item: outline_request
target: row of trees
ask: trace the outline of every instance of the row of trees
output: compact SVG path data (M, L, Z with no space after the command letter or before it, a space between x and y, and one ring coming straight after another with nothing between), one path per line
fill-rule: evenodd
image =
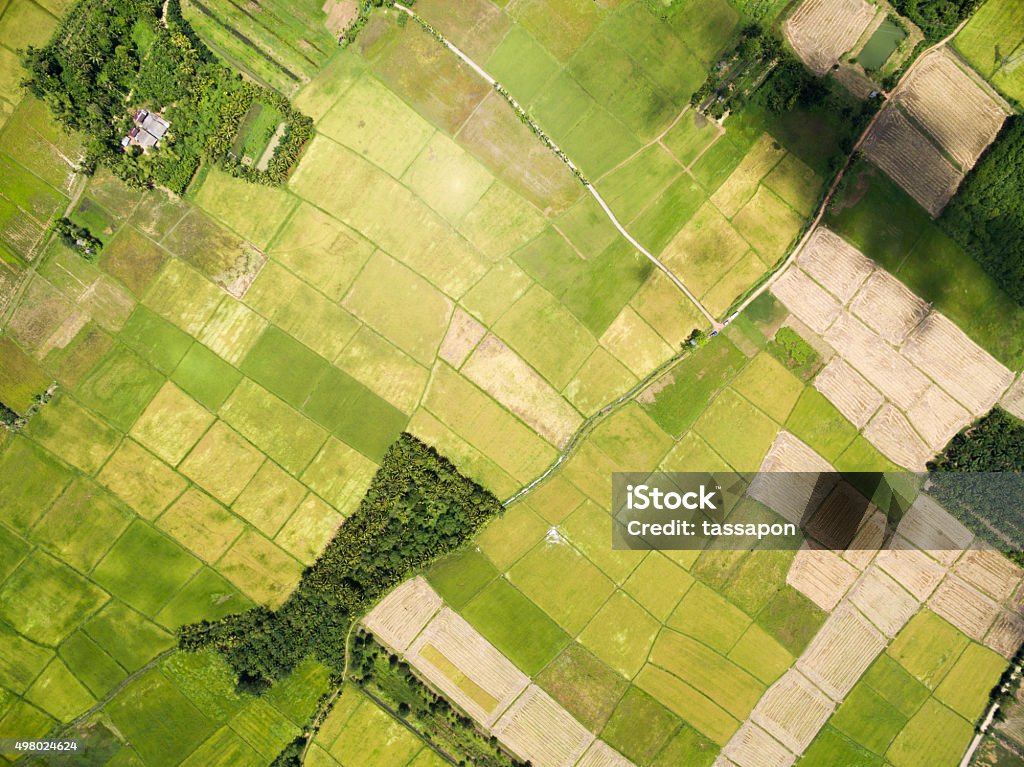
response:
M414 572L462 545L478 528L501 511L501 504L490 492L460 474L448 460L412 436L404 433L389 449L357 511L344 524L313 565L306 569L296 590L276 612L262 606L215 622L204 621L180 629L180 646L187 651L210 646L220 651L238 674L240 687L256 693L288 674L304 658L311 654L339 672L345 656L345 638L351 621L361 616L370 605Z
M967 177L941 217L940 223L949 235L983 266L1013 299L1024 306L1024 120L1019 116L1011 116L999 137Z
M85 170L89 171L103 163L131 186L144 187L160 184L180 193L188 186L202 161L223 162L246 112L255 98L283 101L290 121L270 168L249 180L275 184L283 182L312 132L312 121L295 111L283 96L244 81L238 73L221 63L199 39L180 13L180 0L167 0L166 9L160 0L79 0L67 13L50 41L42 47L29 47L25 57L28 90L48 104L59 123L87 135ZM172 126L157 148L144 152L138 147L122 148L121 140L133 126L132 115L137 108L162 109Z
M354 635L350 652L349 679L405 720L440 750L447 754L459 765L473 764L479 767L524 767L524 763L520 762L503 750L493 735L486 735L478 729L472 719L454 709L448 701L421 681L406 662L401 660L381 645L368 632L360 631Z

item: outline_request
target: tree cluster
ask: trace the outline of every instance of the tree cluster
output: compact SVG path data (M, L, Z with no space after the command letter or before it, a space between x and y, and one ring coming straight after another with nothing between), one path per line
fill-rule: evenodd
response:
M295 109L287 98L273 91L246 82L245 87L249 92L246 112L253 102L258 100L275 108L283 117L285 124L284 132L273 151L272 157L266 168L261 170L253 165L244 164L235 156L227 151L228 146L224 146L222 167L234 176L251 182L272 186L279 185L285 182L306 144L313 134L313 120Z
M460 474L448 460L412 436L404 433L389 449L357 511L345 523L312 566L306 569L295 591L276 612L263 606L213 622L202 621L179 630L180 646L188 651L210 646L219 650L238 674L240 688L257 693L289 673L302 659L311 654L337 670L345 657L345 638L351 621L359 617L372 604L408 576L462 545L483 523L501 512L501 504L490 492Z
M893 5L899 13L913 21L922 30L929 41L940 40L952 32L960 22L970 16L981 4L983 0L893 0Z
M271 167L256 182L281 184L311 133L311 120L295 111L282 96L244 81L239 74L217 60L181 15L180 0L168 0L165 11L161 0L79 0L68 11L51 40L42 47L28 47L24 61L28 74L25 84L32 93L46 102L60 124L87 135L85 171L103 163L129 185L145 188L157 183L182 194L204 160L219 162L225 158L245 114L255 97L282 99L293 119ZM158 146L145 151L136 146L122 147L121 140L133 126L132 116L137 109L162 110L171 127Z
M80 255L84 260L93 261L98 255L103 246L102 242L87 229L75 224L69 219L65 217L61 217L54 222L51 229L67 247Z
M1024 306L1024 120L1019 116L1011 116L1000 135L967 177L941 217L940 224L1000 285L1016 301Z
M1024 423L997 406L982 418L953 437L940 454L929 465L929 494L977 535L999 549L1005 550L1014 561L1024 565L1024 522L1020 507L1024 494Z

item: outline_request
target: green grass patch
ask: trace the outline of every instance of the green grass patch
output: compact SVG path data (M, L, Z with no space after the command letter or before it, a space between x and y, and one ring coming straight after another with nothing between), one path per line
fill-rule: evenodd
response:
M241 612L252 606L251 601L244 596L232 585L214 570L205 567L182 588L159 613L157 617L158 622L169 629L173 629L202 620L216 620L231 614Z
M9 338L0 336L0 402L8 408L21 415L25 414L37 396L43 394L50 383L50 379L38 365Z
M548 80L560 70L559 62L533 38L523 27L517 25L512 27L504 39L486 62L485 67L493 76L502 83L519 102L528 103L533 99Z
M70 481L73 475L48 453L23 438L15 438L0 455L0 475L4 476L5 493L0 519L21 532L26 532L37 521Z
M740 370L746 359L742 352L726 338L718 338L688 355L668 373L652 385L650 390L654 395L654 402L644 406L651 418L669 434L677 437L694 423L706 407L706 403Z
M933 698L927 701L896 738L885 757L896 767L916 767L922 764L955 764L961 757L973 735L973 728L971 724Z
M918 681L902 666L888 654L882 654L863 676L863 683L867 685L889 704L896 708L906 719L910 718L930 695L928 688Z
M171 379L184 391L211 410L217 410L231 393L242 378L242 375L205 346L195 342L184 355L171 375Z
M147 362L163 374L168 375L172 372L192 345L192 338L169 322L140 304L120 331L119 338L126 346L138 354Z
M703 583L697 582L685 594L668 621L667 625L696 639L724 654L733 647L751 623L751 618Z
M70 633L76 623L99 608L109 598L102 590L73 571L69 566L39 551L30 555L4 583L0 590L0 617L31 640L48 645L56 645Z
M645 692L632 685L615 708L614 712L601 734L602 739L636 764L649 764L679 727L681 721L670 711Z
M107 706L106 711L119 730L130 739L133 746L147 764L156 767L170 767L179 763L182 755L191 753L214 730L214 724L195 707L158 669L152 669L136 680Z
M649 553L632 573L622 588L658 620L665 621L680 599L693 584L693 577L670 559L659 552Z
M159 653L175 645L174 637L148 620L143 616L120 601L112 600L95 616L84 625L84 631L100 647L129 672L137 671Z
M814 388L808 387L803 392L792 413L786 422L787 429L830 462L835 461L852 442L857 435L857 429L822 395Z
M887 652L917 679L931 689L935 689L954 665L969 643L968 638L948 622L929 610L921 610L897 635Z
M827 614L797 590L787 585L779 591L772 600L757 616L757 623L761 626L795 656L799 655L806 647L826 619Z
M887 701L867 684L862 682L856 685L831 718L830 723L841 732L872 752L883 755L890 744L907 723L908 717Z
M728 389L719 395L697 421L694 427L702 438L737 471L756 471L779 430L777 425L767 416L733 391Z
M780 423L784 423L797 402L803 389L801 382L787 371L781 364L767 354L762 353L754 358L732 383L732 388L741 394L753 404Z
M534 675L550 662L569 641L569 636L542 610L503 579L496 579L483 589L462 611L464 617L515 664L527 674Z
M138 355L126 348L116 346L113 350L78 386L78 395L82 403L104 417L122 431L127 431L154 397L164 381L163 376L151 367Z
M801 767L833 767L838 764L847 767L881 767L883 760L879 757L865 750L831 727L826 726L813 741L797 764Z
M634 157L602 178L600 182L602 196L612 209L620 221L630 221L683 171L670 153L656 144L643 150Z
M757 624L751 624L728 653L729 659L764 683L771 684L790 668L794 659L792 654Z
M998 682L1001 675L1008 665L1004 658L988 648L972 643L963 653L935 691L935 697L969 721L974 721L982 715L989 699L989 693Z
M200 562L171 540L141 521L135 521L97 566L94 575L95 580L130 605L148 615L153 615L171 598L200 566ZM139 577L139 567L142 562L149 574L144 578Z
M577 642L570 642L536 677L535 681L591 731L598 732L608 720L628 685L626 680L603 663L592 653Z
M659 623L637 603L622 591L616 591L597 613L580 635L578 639L608 665L628 678L634 676L643 665L660 627Z
M478 549L470 548L452 554L437 562L426 574L427 579L442 598L455 610L459 610L468 602L486 585L499 576L499 572Z
M72 672L89 690L94 696L101 697L128 675L102 648L83 631L79 630L74 633L63 642L58 653Z

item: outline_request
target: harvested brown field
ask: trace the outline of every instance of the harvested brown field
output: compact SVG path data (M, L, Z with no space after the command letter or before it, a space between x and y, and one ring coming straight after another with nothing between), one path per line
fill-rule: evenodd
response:
M796 757L762 728L753 722L748 721L742 725L722 751L723 756L728 759L737 767L789 767L794 764Z
M866 617L889 638L893 638L919 608L920 603L891 577L875 565L867 569L863 576L850 593L850 601L861 610Z
M884 514L876 510L863 524L846 551L842 554L843 558L861 570L867 568L871 561L881 549L887 532L887 520Z
M845 697L888 642L883 634L876 628L851 604L844 602L827 620L797 663L797 668L826 694L838 701Z
M899 534L912 545L926 552L945 566L950 566L972 542L974 535L929 496L921 494L914 501L901 520L898 529Z
M595 740L579 762L576 767L632 767L632 763L627 759L604 742L600 740Z
M997 616L984 640L984 644L1007 658L1012 657L1024 641L1024 621L1018 616L1003 609Z
M838 69L834 70L833 75L837 81L845 87L853 96L862 101L866 101L877 88L876 84L865 75L863 69L846 61L842 61Z
M805 519L803 527L809 537L824 548L834 551L846 550L862 526L875 513L875 507L865 502L864 496L846 481L839 481L825 499L813 512L809 519Z
M879 566L912 594L917 600L924 600L929 596L944 576L946 572L945 568L939 563L901 537L896 537L890 547L880 552L875 560Z
M973 548L969 549L952 570L965 581L998 601L1003 602L1009 598L1020 583L1024 571L996 549L980 542L976 542Z
M973 420L971 414L963 407L937 386L932 385L915 405L907 411L907 416L917 433L921 435L933 453L940 451L960 429Z
M928 313L930 307L898 280L885 271L880 269L873 272L850 303L850 310L869 327L885 340L895 345L900 344Z
M878 336L856 318L844 313L836 321L825 336L825 340L850 364L886 397L902 409L910 408L919 400L931 383L927 377L888 345L884 344Z
M827 461L789 432L781 431L776 437L748 489L747 493L793 523L800 523L805 510L814 498L815 506L826 498L832 487L818 485L818 473L828 473L836 471Z
M933 457L934 452L914 430L905 416L898 410L887 402L878 411L863 432L864 436L886 456L899 465L911 470L923 470L927 461Z
M797 258L797 263L810 276L845 304L854 296L875 268L874 264L855 247L826 227L820 225L809 239Z
M943 315L933 312L908 336L901 349L903 355L931 377L940 386L976 416L980 416L989 410L1013 382L1014 374L975 343L952 322Z
M803 753L828 719L835 706L834 702L796 669L791 669L765 693L752 712L750 719L796 754Z
M904 115L894 106L888 106L878 119L862 146L865 154L934 217L938 216L956 191L964 175L950 164L926 136L916 129Z
M548 382L500 339L490 333L480 343L463 366L463 374L502 404L553 445L562 447L584 419Z
M492 732L517 755L535 764L553 767L569 767L577 762L594 740L594 736L565 709L536 685L530 685L492 728Z
M946 46L926 55L916 63L911 73L893 96L894 100L926 130L931 134L949 155L953 157L964 171L969 170L998 133L1009 112L1000 99L983 86L957 62L956 57Z
M834 404L839 411L859 429L863 429L873 415L883 403L883 396L842 358L837 356L830 361L814 379L814 387Z
M798 267L792 265L780 279L772 285L771 292L789 308L796 316L816 333L824 333L833 323L841 313L840 303Z
M451 322L439 350L439 356L458 370L486 332L486 327L460 308L456 308L452 317Z
M1020 376L1004 395L1000 403L1002 407L1012 414L1019 418L1024 419L1024 376Z
M529 684L529 678L523 673L466 621L448 607L442 607L440 611L414 641L406 653L407 660L451 700L474 719L488 727L492 726L501 714Z
M973 639L980 642L984 637L1000 611L1001 607L956 576L949 574L928 601L928 606L937 614L944 618Z
M820 76L826 74L843 55L853 47L878 12L877 7L863 0L805 0L783 24L784 33L798 55L810 69Z
M833 610L857 579L859 573L852 565L844 560L835 552L805 543L797 552L787 575L787 583L802 593L827 612Z
M363 620L364 625L382 642L396 651L404 652L419 633L442 606L442 600L424 578L418 576L401 584L380 602Z

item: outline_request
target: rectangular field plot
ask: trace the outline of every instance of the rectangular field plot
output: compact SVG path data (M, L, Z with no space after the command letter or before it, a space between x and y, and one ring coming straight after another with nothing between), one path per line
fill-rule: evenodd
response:
M868 668L885 646L886 639L862 614L851 605L844 603L827 620L797 664L797 668L824 692L835 700L841 700L853 687L864 671Z
M875 124L862 146L869 159L890 176L934 218L938 216L956 191L964 175L945 159L941 153L924 134L917 130L898 108L889 106Z
M535 685L531 685L493 727L493 732L516 753L534 763L563 767L574 765L594 740L594 735L588 731L546 693Z
M962 69L955 56L944 50L940 50L919 61L896 95L896 101L904 106L910 115L930 133L964 170L970 169L984 150L995 138L1008 114L1007 106L991 93L973 75Z
M783 29L790 43L807 66L820 76L825 74L860 37L877 13L875 6L865 0L805 0L783 24Z
M382 600L366 617L363 622L372 633L388 646L400 652L404 652L420 632L442 606L442 600L423 577L417 577L403 583Z
M406 656L414 666L476 720L490 727L515 698L528 686L529 679L468 623L447 607L442 609L419 635L407 651Z

